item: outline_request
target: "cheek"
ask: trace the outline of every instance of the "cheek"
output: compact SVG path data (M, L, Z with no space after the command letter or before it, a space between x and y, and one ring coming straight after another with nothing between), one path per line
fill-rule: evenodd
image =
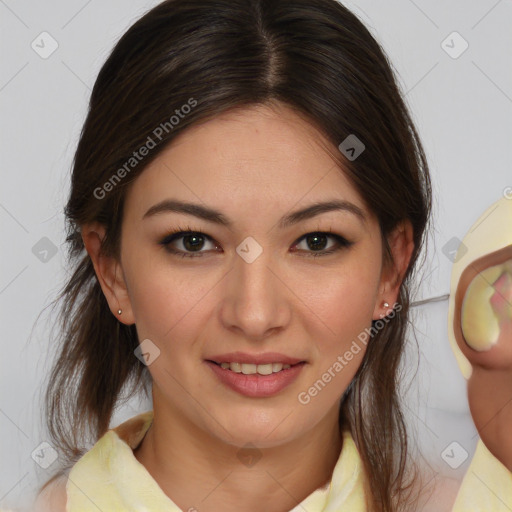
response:
M334 284L327 298L323 295L320 309L322 322L316 321L316 331L313 335L315 342L315 355L314 362L306 376L304 383L297 396L298 402L312 411L316 411L315 415L322 415L324 411L338 403L341 397L352 381L362 363L366 351L373 309L368 303L369 299L359 287L355 287L354 291L349 297L339 290L346 289L339 281L337 288Z
M127 272L127 281L130 298L140 339L147 338L159 340L163 344L172 339L180 339L190 335L203 323L199 317L205 314L204 309L208 293L215 285L215 275L205 273L198 275L191 270L185 271L170 260L166 261L166 257L160 257L151 261L139 261L135 257L126 262Z
M167 395L170 401L172 396L182 396L182 383L188 383L187 388L193 385L189 377L196 375L201 358L201 345L196 341L201 339L201 334L210 315L208 293L213 285L189 276L185 279L183 270L163 268L153 265L140 270L136 276L132 276L130 296L135 318L137 334L140 342L149 339L159 349L158 356L149 367L154 384ZM186 408L186 403L182 400L182 406Z
M306 400L315 396L316 407L325 407L339 398L349 385L361 364L366 351L379 284L380 268L378 259L366 259L354 254L344 267L322 275L318 274L309 282L307 298L313 312L307 315L311 322L312 338L316 340L315 347L317 365L311 368L312 374L308 380L312 387L304 390Z
M309 305L316 315L317 321L324 328L327 335L324 340L324 345L339 348L355 337L363 330L371 324L379 283L378 264L370 263L366 266L363 261L362 264L354 264L335 272L330 272L323 275L316 274L309 284L305 302Z

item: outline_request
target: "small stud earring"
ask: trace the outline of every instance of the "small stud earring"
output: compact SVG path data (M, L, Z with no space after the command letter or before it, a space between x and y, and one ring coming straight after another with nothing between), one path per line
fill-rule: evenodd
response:
M383 302L382 307L387 309L388 307L389 309L389 304L387 302ZM379 317L382 318L387 315L385 314L380 314Z
M119 314L117 315L121 315L122 314L122 310L120 308L117 313Z

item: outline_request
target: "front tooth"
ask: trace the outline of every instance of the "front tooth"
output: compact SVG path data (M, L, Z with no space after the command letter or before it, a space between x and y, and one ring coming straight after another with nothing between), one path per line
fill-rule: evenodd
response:
M242 373L247 375L249 374L253 374L257 373L257 365L255 364L241 364L241 371Z
M235 372L238 373L242 373L242 371L241 364L239 363L233 362L231 363L230 364L230 369Z
M230 363L224 362L219 365L225 369L229 369L237 373L252 374L269 375L280 371L283 369L291 368L289 364L277 363L270 363L257 365L255 364L245 364L233 362Z
M268 363L270 364L263 364L257 365L257 373L261 375L269 375L273 373L273 367L272 363Z

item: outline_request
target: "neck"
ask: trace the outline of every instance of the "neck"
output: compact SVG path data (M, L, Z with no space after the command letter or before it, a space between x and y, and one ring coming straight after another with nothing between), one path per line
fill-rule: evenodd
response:
M317 489L329 483L341 450L342 440L338 425L338 403L311 431L298 438L274 447L261 449L233 446L208 433L165 406L155 407L153 422L144 439L134 452L135 457L148 471L166 495L182 510L208 512L221 510L228 512L243 510L250 512L285 512L291 510Z

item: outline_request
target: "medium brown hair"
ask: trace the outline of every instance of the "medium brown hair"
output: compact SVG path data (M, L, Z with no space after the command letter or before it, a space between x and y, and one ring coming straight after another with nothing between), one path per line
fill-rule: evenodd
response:
M335 0L167 0L146 13L120 38L97 76L73 164L70 195L65 210L72 275L57 300L62 303L59 346L46 393L46 412L49 432L70 465L82 454L89 439L97 440L108 428L119 399L149 388L152 379L146 367L133 355L138 343L135 327L121 324L109 309L81 237L81 225L97 221L107 228L102 250L106 254L119 256L121 222L127 188L177 135L228 110L276 102L287 105L320 131L334 149L351 134L364 143L365 149L354 161L337 149L331 154L380 223L384 263L393 264L386 238L402 219L411 221L415 247L399 293L400 310L372 338L356 376L341 399L340 428L349 428L359 450L369 485L367 492L369 509L384 512L405 509L410 498L411 473L407 471L408 451L407 433L399 402L400 363L404 348L409 309L409 285L428 230L431 208L431 186L426 158L387 57L379 44L356 16ZM139 163L131 161L132 153L148 143L148 136L158 142ZM176 122L170 117L191 100L196 103Z

